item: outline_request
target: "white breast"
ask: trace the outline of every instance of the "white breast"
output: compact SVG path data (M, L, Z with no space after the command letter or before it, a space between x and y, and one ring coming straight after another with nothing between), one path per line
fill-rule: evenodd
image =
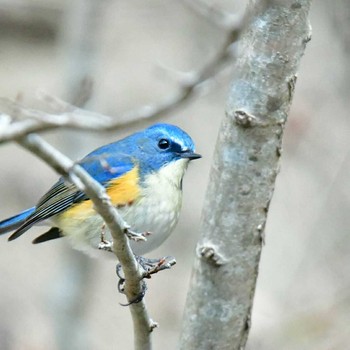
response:
M140 232L147 231L152 232L145 242L131 242L132 248L136 254L144 254L156 248L163 243L173 230L178 220L182 202L182 193L181 184L184 173L188 165L188 159L181 159L162 168L157 172L149 175L145 178L140 200L122 214L127 222L136 230Z

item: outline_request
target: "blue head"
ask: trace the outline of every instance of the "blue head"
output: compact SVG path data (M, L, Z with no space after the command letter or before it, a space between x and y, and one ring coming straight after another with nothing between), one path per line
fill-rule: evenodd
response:
M133 143L133 149L136 145L136 150L134 150L134 154L137 158L137 162L139 163L141 174L147 173L158 170L172 163L183 160L183 163L187 165L188 161L200 158L201 156L195 152L195 146L190 136L180 128L176 126L168 124L156 124L148 128L125 139L126 140Z

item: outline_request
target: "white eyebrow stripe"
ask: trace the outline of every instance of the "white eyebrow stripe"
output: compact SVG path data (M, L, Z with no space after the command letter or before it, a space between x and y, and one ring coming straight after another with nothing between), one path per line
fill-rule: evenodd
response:
M182 151L186 151L190 149L190 147L186 147L182 140L175 137L173 137L171 138L173 142L177 143L181 148Z

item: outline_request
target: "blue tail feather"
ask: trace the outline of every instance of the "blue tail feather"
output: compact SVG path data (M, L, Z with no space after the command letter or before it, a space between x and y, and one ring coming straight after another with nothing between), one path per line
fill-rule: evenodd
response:
M35 206L31 208L26 210L12 217L6 219L0 222L0 234L2 234L7 233L16 229L20 227L31 214L35 211Z

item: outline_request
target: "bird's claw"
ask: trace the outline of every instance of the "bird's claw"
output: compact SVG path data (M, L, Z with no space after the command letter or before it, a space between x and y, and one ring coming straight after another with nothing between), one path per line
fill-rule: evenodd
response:
M123 275L122 274L122 267L120 263L119 262L116 266L116 273L119 279L118 284L118 290L120 293L124 293L125 281L125 279Z
M104 223L101 228L100 238L100 242L98 246L98 249L107 251L112 252L113 250L113 241L109 241L105 239L105 233L106 227L105 223Z
M146 258L139 256L134 255L137 261L144 270L142 277L141 284L142 282L141 291L136 297L125 304L120 304L123 306L128 306L132 304L138 303L142 301L147 289L147 285L143 279L146 278L151 278L151 275L163 270L169 269L177 263L174 257L169 256L158 259L154 259ZM122 272L122 267L120 263L116 267L116 273L119 279L118 284L118 292L125 294L125 278Z
M147 287L146 283L142 280L141 291L138 295L127 303L125 304L120 303L121 306L127 306L138 303L142 301L147 289ZM125 293L125 279L123 275L122 274L122 269L121 264L117 264L116 269L116 273L119 279L118 284L118 291L123 294Z
M120 303L121 306L130 306L130 305L138 303L142 301L146 293L147 287L146 283L142 280L141 283L141 291L136 297L129 301L125 304Z
M136 242L141 241L147 241L147 238L145 238L151 234L152 233L148 232L137 232L133 231L129 228L125 228L124 232L130 240L132 240Z
M112 252L113 250L113 242L105 240L101 240L101 241L98 246L98 249L107 251Z
M168 269L169 269L174 265L176 264L176 259L173 257L169 256L160 258L161 259L152 259L139 256L136 256L136 259L143 269L144 270L143 277L144 278L151 278L151 275L163 270Z

